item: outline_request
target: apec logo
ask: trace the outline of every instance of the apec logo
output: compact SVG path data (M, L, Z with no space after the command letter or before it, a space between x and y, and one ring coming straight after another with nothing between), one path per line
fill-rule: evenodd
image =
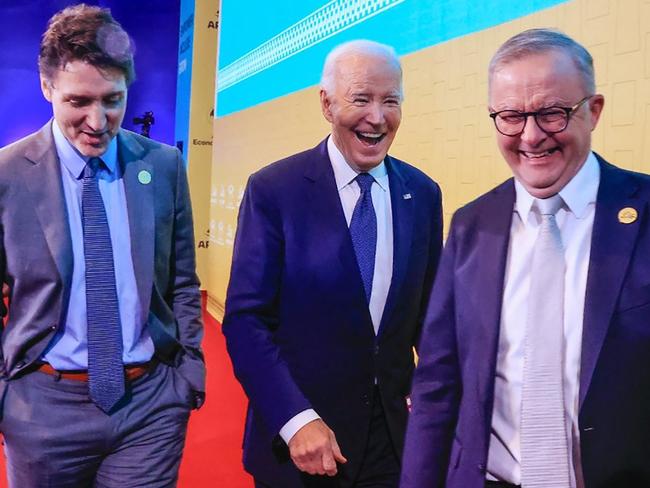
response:
M197 246L199 248L203 248L205 249L209 248L210 229L208 228L205 232L205 236L204 234L205 239L201 240L198 241Z
M210 29L214 29L214 30L218 29L219 23L219 10L217 10L215 14L215 16L214 20L212 20L208 21L207 28Z

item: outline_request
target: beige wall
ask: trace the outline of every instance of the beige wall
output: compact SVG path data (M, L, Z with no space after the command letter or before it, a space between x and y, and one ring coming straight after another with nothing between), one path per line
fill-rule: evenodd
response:
M575 0L502 25L420 51L403 58L405 95L402 126L390 152L424 170L442 186L446 225L456 209L508 177L510 172L497 151L492 123L487 114L487 67L490 57L502 42L512 35L530 27L556 27L583 43L595 58L597 90L606 96L605 110L593 139L593 148L616 165L650 173L650 0ZM209 309L217 318L221 318L232 251L232 239L226 239L227 229L233 236L240 195L249 174L272 161L315 145L329 132L320 112L317 87L313 87L215 121L211 213L211 242L209 250ZM233 199L218 197L222 186L227 189L230 184L233 188ZM223 240L216 242L219 235L214 229L223 227Z
M190 96L189 130L187 144L188 177L191 190L196 246L197 270L203 289L208 289L209 267L209 233L210 209L208 205L211 187L213 120L212 114L215 79L218 32L217 27L220 0L196 0L194 16L194 36L192 58L192 74Z

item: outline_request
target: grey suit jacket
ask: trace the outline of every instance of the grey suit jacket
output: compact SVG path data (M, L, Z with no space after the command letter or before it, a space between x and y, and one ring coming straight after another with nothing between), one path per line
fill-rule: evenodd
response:
M0 300L0 317L9 314L2 334L0 376L9 381L31 367L40 357L66 316L73 265L73 255L59 163L49 123L37 132L0 150L0 277L8 292L8 310ZM202 333L199 284L195 271L195 254L191 208L185 168L179 151L122 129L118 135L118 154L123 173L132 244L132 257L140 302L148 314L147 326L155 345L156 355L161 361L175 365L197 393L196 402L201 403L205 372L200 344ZM138 176L143 169L152 175L150 184L140 183Z

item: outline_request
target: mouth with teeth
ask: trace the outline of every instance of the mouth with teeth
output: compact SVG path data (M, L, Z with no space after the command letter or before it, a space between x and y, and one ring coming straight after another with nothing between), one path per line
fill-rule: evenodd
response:
M356 136L358 140L367 145L372 146L376 145L384 139L385 135L384 133L368 132L355 131Z
M533 152L520 150L519 153L528 159L534 160L543 158L551 155L558 151L559 151L559 147L555 147L544 151L538 152Z

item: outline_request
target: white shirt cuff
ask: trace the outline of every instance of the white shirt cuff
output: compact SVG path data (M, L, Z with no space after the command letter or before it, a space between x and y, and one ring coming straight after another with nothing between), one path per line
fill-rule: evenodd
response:
M291 439L297 432L299 430L308 423L321 417L312 409L307 409L297 414L288 421L280 430L279 434L287 445Z

